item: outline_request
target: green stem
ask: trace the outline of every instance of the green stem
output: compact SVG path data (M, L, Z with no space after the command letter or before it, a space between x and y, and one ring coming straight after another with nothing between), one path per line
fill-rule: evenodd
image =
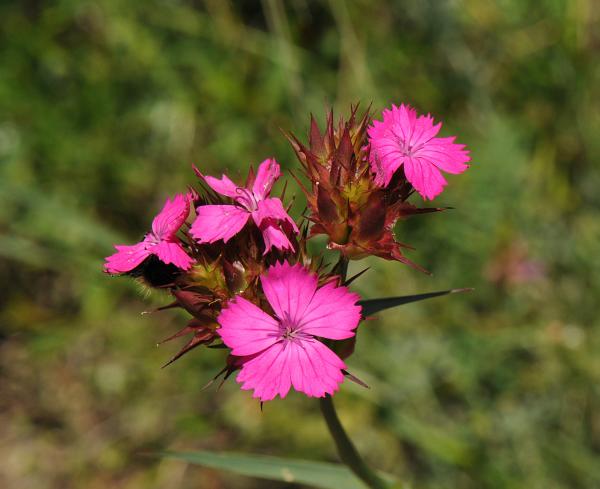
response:
M327 395L320 399L320 408L330 433L335 442L338 453L343 463L349 467L351 471L371 489L388 489L388 484L371 469L364 461L358 452L342 426L335 410L331 396ZM348 264L348 259L341 255L335 269L342 279L342 283L346 280Z
M331 396L327 395L320 399L320 408L331 435L335 441L338 453L343 463L349 467L355 475L365 483L370 489L388 489L389 485L370 468L366 464L358 452L342 426L335 410Z
M341 281L342 284L347 278L347 272L349 260L340 254L338 261L332 270L332 273L340 276L342 280Z

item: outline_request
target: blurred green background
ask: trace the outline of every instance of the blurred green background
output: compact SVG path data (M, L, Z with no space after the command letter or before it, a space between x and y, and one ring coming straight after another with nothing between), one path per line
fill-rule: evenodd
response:
M139 312L167 302L161 294L144 292L132 281L102 275L101 264L115 242L135 242L168 196L194 182L191 163L214 175L226 170L241 178L249 165L273 154L287 170L297 165L279 127L305 134L310 111L321 119L327 106L345 114L351 102L373 103L377 111L392 103L408 102L444 122L443 135L455 135L472 150L473 166L463 176L449 176L450 186L435 203L455 209L399 224L398 238L417 247L409 256L433 272L431 278L400 264L377 261L354 262L352 270L373 267L354 286L366 298L471 286L477 291L406 306L362 325L356 354L348 361L352 371L371 385L370 391L346 383L336 398L342 420L370 463L420 488L600 488L600 164L600 9L594 0L313 1L305 0L223 1L24 0L0 3L0 482L2 488L279 488L295 486L240 477L143 455L164 448L244 451L320 460L338 460L314 401L296 393L263 409L231 381L220 392L200 390L222 366L223 351L197 349L163 371L159 368L179 347L171 342L156 349L156 342L181 328L186 315L171 311L140 317Z

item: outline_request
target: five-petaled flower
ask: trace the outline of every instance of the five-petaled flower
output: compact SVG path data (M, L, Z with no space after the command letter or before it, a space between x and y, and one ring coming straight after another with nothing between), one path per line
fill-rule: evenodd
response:
M391 109L383 110L383 121L374 121L368 130L371 167L375 175L375 182L385 188L390 182L395 172L402 166L407 179L423 198L431 200L439 194L447 183L441 171L453 174L463 173L468 167L469 154L464 145L454 143L455 137L436 138L442 123L434 124L432 116L417 116L417 112L410 106L402 104L398 107L393 104Z
M117 274L130 272L151 255L155 255L166 264L172 264L187 271L194 261L186 252L176 234L189 215L189 199L187 195L177 194L172 201L168 199L160 213L155 217L152 223L152 231L146 235L142 241L134 245L115 245L117 252L106 258L104 269L107 273Z
M201 243L213 243L220 240L226 242L242 230L250 217L261 231L265 245L265 254L273 247L283 250L295 250L286 233L292 232L299 233L297 225L285 210L280 199L269 196L273 185L280 175L280 166L274 159L267 159L261 163L254 181L249 188L239 187L224 174L220 180L209 176L203 176L206 183L216 192L234 200L235 205L203 205L197 208L197 217L190 230L193 237Z
M361 317L361 308L357 303L359 296L330 281L319 288L317 275L298 264L292 266L287 262L274 265L261 278L262 289L273 311L273 316L239 295L227 304L218 318L220 326L218 332L226 345L232 349L231 355L242 357L243 363L237 380L245 390L254 389L253 397L266 401L274 399L278 395L284 399L291 387L312 397L321 397L336 392L344 377L345 364L336 354L318 339L342 340L353 337Z

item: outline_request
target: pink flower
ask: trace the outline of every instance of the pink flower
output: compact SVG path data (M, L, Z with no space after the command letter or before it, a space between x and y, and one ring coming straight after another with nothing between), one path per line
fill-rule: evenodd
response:
M154 219L152 223L152 230L141 242L134 245L115 245L117 252L107 258L104 267L106 272L116 274L129 272L135 268L151 255L155 255L166 264L172 264L187 271L194 261L184 250L179 239L176 237L176 233L185 221L189 213L189 197L178 193L171 202L168 198L162 210Z
M436 136L443 124L435 124L431 115L417 117L416 110L407 105L402 104L383 111L383 121L374 121L368 130L369 141L371 148L371 168L375 174L375 183L383 187L388 185L397 169L403 165L406 178L425 199L431 200L441 192L447 183L440 171L458 175L467 169L470 158L464 145L454 143L455 137L440 138Z
M231 198L235 201L235 205L208 205L200 206L197 210L197 217L191 228L191 235L201 242L212 243L222 239L225 243L243 229L250 216L261 231L265 245L264 255L273 247L283 250L295 250L288 238L285 229L298 233L298 229L295 223L287 213L280 199L268 197L273 185L280 175L280 166L274 159L267 159L261 163L251 188L239 187L224 174L220 180L209 176L203 177L207 184L215 191L220 194Z
M244 357L243 365L237 379L244 390L254 389L253 397L266 401L274 399L278 394L284 399L291 387L312 397L321 397L335 392L344 378L342 370L346 368L344 362L316 337L341 340L353 337L361 317L361 307L356 304L360 296L330 282L319 288L317 275L298 264L278 263L270 268L261 278L262 288L274 312L274 317L239 295L223 309L218 318L221 327L217 330L226 345L232 349L231 355Z

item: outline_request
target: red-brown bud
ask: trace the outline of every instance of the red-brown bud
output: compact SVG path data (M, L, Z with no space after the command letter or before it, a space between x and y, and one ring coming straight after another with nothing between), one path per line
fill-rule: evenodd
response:
M333 120L333 112L329 111L325 132L321 133L316 121L311 117L308 148L292 135L287 135L311 185L310 190L301 185L306 196L310 213L309 219L313 224L309 235L325 234L329 237L329 248L338 250L347 258L358 259L371 255L412 264L400 251L405 246L395 241L393 229L396 222L413 214L436 211L440 209L419 209L405 202L413 190L402 173L398 173L386 188L376 185L371 170L369 160L369 148L366 129L371 121L370 112L366 112L360 120L356 119L357 107L353 107L348 121L340 120L336 126Z

